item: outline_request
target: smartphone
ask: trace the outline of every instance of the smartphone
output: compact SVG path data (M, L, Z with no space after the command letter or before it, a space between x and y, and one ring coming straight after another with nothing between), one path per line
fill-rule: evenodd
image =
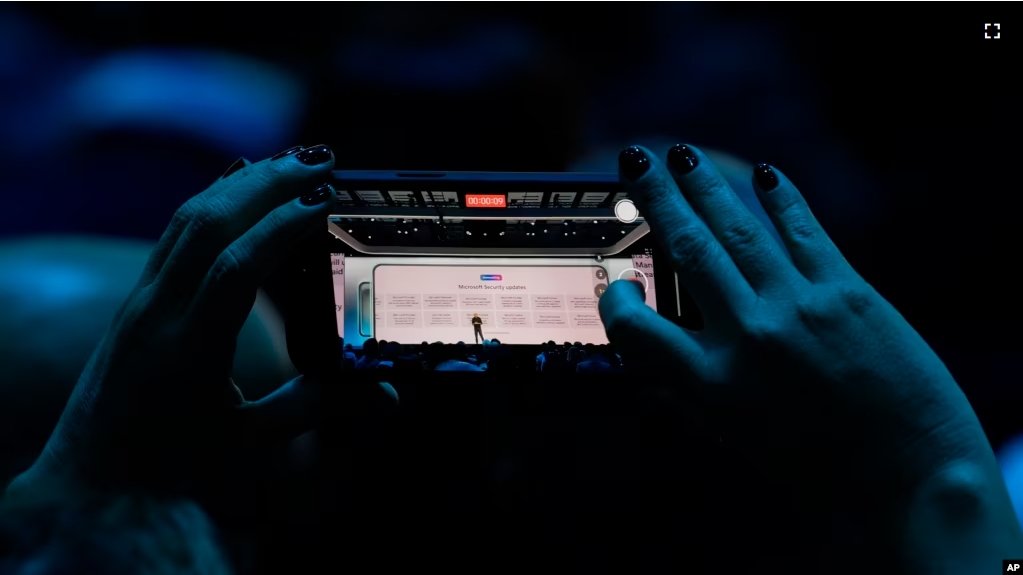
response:
M358 351L370 338L412 346L436 342L473 345L489 340L534 356L545 342L603 345L608 343L596 306L611 281L628 280L643 283L647 305L679 326L698 327L699 315L650 233L646 222L623 190L616 174L336 171L332 176L338 199L323 232L301 246L285 267L284 303L290 353L301 372L322 371L328 355L336 356L340 341Z

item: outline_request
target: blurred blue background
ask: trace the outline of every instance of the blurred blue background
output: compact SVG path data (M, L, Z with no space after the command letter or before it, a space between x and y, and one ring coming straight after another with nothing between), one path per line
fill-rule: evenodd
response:
M255 160L295 145L331 144L342 169L555 171L582 168L614 171L615 151L631 143L689 142L754 162L771 162L795 181L854 266L917 327L948 363L970 396L996 445L1023 426L1014 409L1020 404L1017 265L1016 148L1010 136L1019 120L1019 92L1000 79L1017 59L1016 43L983 43L981 27L1002 9L981 3L928 7L929 23L911 26L874 6L656 3L415 3L138 3L0 4L0 245L16 246L0 275L0 315L27 304L13 295L29 273L40 301L89 288L87 278L25 265L46 257L17 249L19 237L57 235L50 248L75 247L89 260L87 235L153 242L178 206L218 177L239 155ZM63 345L60 326L44 333L55 348ZM3 345L22 335L8 327ZM45 359L25 370L51 369ZM110 269L129 269L108 258Z

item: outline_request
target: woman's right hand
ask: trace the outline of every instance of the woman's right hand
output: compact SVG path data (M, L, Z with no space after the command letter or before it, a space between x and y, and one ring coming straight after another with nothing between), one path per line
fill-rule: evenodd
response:
M708 405L725 406L724 413L767 414L735 438L767 465L822 439L835 449L848 448L839 459L853 472L905 502L930 489L961 492L978 487L992 498L983 505L1007 505L1005 512L985 508L985 513L1002 514L1014 545L1023 541L990 447L971 406L944 365L904 318L852 269L812 215L798 191L780 172L767 165L756 166L752 175L758 197L779 232L783 247L742 203L706 155L691 146L679 145L668 151L666 165L647 150L630 146L619 155L621 180L670 259L680 281L699 307L705 327L697 333L679 328L647 306L637 282L614 281L598 303L609 340L633 360L655 365L660 373L674 373ZM809 467L805 459L794 466L775 470L794 478L796 469Z

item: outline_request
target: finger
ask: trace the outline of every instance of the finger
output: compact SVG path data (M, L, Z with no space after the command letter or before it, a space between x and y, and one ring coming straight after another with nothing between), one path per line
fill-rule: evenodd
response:
M186 314L189 327L199 336L209 342L234 341L251 311L259 287L263 281L300 240L326 223L334 197L334 189L328 184L323 184L309 195L282 205L270 212L258 223L224 249L210 267Z
M143 272L139 284L144 287L151 284L159 273L181 233L187 226L188 221L180 221L175 217L162 235L156 246L151 253ZM212 194L214 189L219 190L223 185L221 181L253 164L247 159L240 156L225 172L212 187L203 194ZM287 150L300 150L301 146Z
M716 316L735 316L736 310L755 298L755 294L725 251L686 201L665 168L645 149L634 146L622 151L619 156L619 169L626 192L637 204L645 220L668 254L683 285L691 295L707 321L712 322Z
M147 286L157 276L174 247L174 245L187 223L183 225L172 225L167 228L148 260L143 271L141 282ZM240 172L242 168L247 168L254 164L245 158L238 158L220 177L218 181L225 179L233 174ZM215 191L223 190L223 183L215 187L210 187ZM241 172L235 179L243 177L247 173ZM285 151L300 150L301 146Z
M682 193L730 256L749 283L756 291L791 280L795 273L788 259L765 227L750 211L710 160L699 150L691 146L680 144L669 149L666 162L675 181Z
M364 393L348 393L342 399L348 404L355 403L359 405L346 405L344 412L324 412L325 393L323 387L325 383L305 376L301 376L288 382L266 397L257 401L244 403L237 410L239 424L236 431L247 445L257 445L289 441L316 427L324 416L332 417L352 413L364 413L369 409L383 409L395 407L399 401L397 393L390 384L382 383L367 387Z
M304 376L300 376L283 385L271 394L257 401L243 403L238 409L239 423L237 430L244 442L250 445L259 445L277 441L287 441L302 434L315 426L318 418L318 407L322 398L322 388L320 382L314 381Z
M246 159L247 158L241 157L232 164L225 172L220 179L224 179L241 170L244 168L252 165L253 164Z
M754 170L753 185L759 199L779 232L786 247L789 251L796 268L804 277L815 282L841 276L851 269L845 259L815 218L802 196L791 182L779 171L766 164L760 164Z
M231 406L239 406L245 403L244 395L239 386L235 383L233 378L229 378L227 387L225 391L227 404Z
M203 279L210 266L223 250L277 207L308 192L316 185L328 179L334 158L327 146L317 146L276 160L265 160L248 167L219 182L202 194L185 203L175 216L171 227L183 228L154 281L153 285L158 295L188 300Z
M598 301L598 309L609 341L623 356L629 364L663 368L654 364L668 362L677 370L679 361L692 376L703 373L704 354L701 347L692 334L673 324L646 305L643 287L638 281L619 280L611 283Z

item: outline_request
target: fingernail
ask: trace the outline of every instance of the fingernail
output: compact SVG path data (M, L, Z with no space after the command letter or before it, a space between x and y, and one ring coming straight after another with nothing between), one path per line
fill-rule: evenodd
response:
M767 192L776 188L779 182L778 178L771 166L765 163L761 163L754 168L754 179L761 190Z
M275 161L283 158L293 154L302 150L304 148L301 146L296 146L291 148L290 148L279 153L272 157L270 161Z
M634 182L643 176L648 170L650 166L650 162L641 149L636 146L631 146L621 151L618 158L619 168L622 175L627 179Z
M310 206L318 205L330 200L332 196L333 192L332 186L328 184L324 184L319 187L310 195L302 197L300 201L303 205Z
M247 162L244 157L240 157L233 163L221 177L221 179L225 178L238 171L246 166Z
M332 156L330 148L325 145L318 145L306 149L300 152L296 157L303 163L307 165L316 165L324 163L330 160Z
M667 161L670 168L680 175L686 175L695 169L698 164L698 158L691 148L683 144L677 144L669 150L667 157Z
M636 277L628 277L623 279L635 285L638 289L642 297L645 299L646 295L645 287L643 282L640 278Z

